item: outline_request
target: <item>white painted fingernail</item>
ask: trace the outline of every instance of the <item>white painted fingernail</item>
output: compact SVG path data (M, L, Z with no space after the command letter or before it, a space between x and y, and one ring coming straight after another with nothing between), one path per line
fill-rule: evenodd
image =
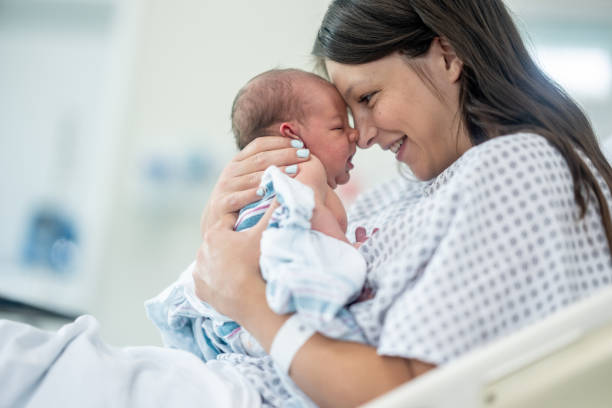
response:
M305 158L309 157L310 152L309 149L301 149L297 151L297 156L301 158Z
M257 189L256 194L261 197L264 196L264 189L260 187L260 188Z
M291 146L295 148L303 148L304 146L303 142L299 140L291 140Z
M297 172L297 165L290 165L285 168L285 172L288 174L296 174Z

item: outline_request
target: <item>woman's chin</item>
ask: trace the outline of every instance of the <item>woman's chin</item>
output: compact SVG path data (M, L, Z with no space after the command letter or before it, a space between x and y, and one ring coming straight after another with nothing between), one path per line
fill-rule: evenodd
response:
M420 181L429 181L437 176L436 172L429 169L424 169L420 167L413 164L413 165L408 164L405 160L400 160L410 171L414 178Z

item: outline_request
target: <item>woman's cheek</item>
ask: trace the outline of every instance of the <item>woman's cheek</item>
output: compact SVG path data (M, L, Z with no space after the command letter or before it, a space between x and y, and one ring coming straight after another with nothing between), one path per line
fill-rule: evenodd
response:
M387 103L383 101L377 101L372 111L374 121L378 127L388 130L392 130L396 129L395 122L397 122L400 113L397 111L397 107L391 106Z

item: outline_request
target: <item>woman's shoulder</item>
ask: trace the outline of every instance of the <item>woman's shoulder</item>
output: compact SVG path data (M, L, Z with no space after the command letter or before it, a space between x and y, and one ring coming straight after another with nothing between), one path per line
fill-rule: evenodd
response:
M465 154L466 163L473 165L481 165L486 164L486 168L493 168L514 163L517 167L529 163L543 160L558 159L562 158L560 152L547 139L540 135L532 133L519 133L495 137L488 141L476 146L469 150Z
M466 152L456 161L432 181L424 191L425 195L430 195L444 185L450 185L462 191L477 189L488 186L495 181L500 181L504 184L510 184L521 179L529 180L537 177L542 178L547 174L555 179L559 178L571 180L571 175L564 159L560 152L541 135L530 133L518 133L509 135L499 136L473 147Z
M531 133L518 133L494 138L486 142L474 147L464 154L464 162L460 171L462 179L469 180L472 184L487 183L495 179L505 178L524 179L528 180L538 177L546 177L555 180L571 182L571 175L565 159L558 149L542 136Z

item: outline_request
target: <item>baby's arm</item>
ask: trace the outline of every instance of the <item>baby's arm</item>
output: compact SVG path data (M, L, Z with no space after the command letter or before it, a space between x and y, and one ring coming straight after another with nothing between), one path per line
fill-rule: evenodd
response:
M335 192L331 189L327 183L327 177L324 166L317 158L313 156L310 161L300 164L300 171L296 177L296 179L312 188L314 192L315 205L311 221L311 228L334 238L350 243L345 236L346 228L346 215L343 206Z

